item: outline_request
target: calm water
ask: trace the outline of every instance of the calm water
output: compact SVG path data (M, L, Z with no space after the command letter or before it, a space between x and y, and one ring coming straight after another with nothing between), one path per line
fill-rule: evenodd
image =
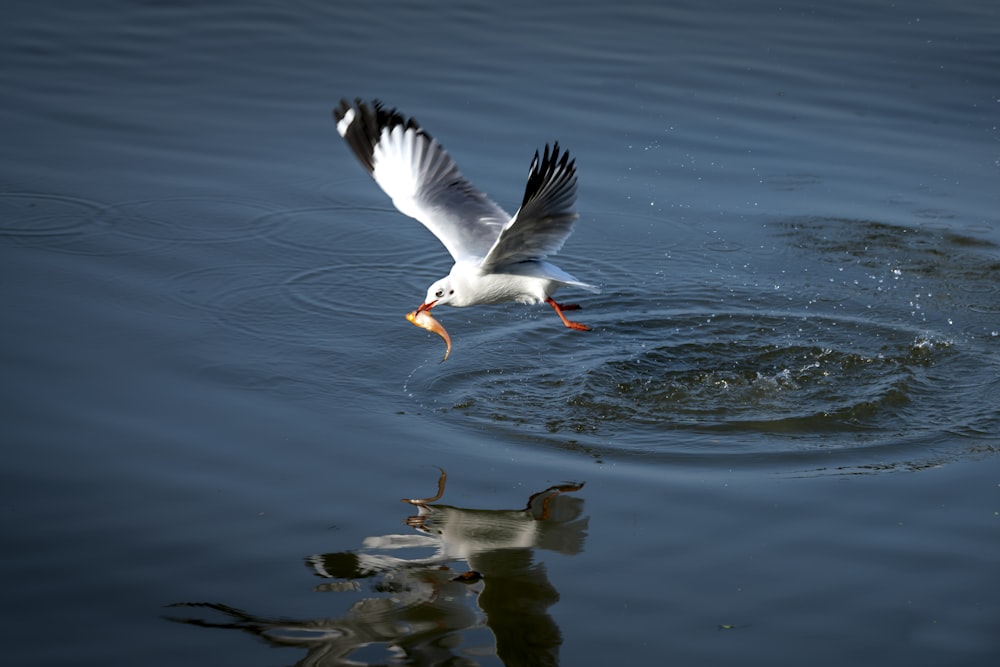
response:
M7 665L675 664L996 664L1000 645L1000 7L983 2L787 2L461 3L268 3L76 2L12 3L1 26L0 284L3 369L3 656ZM455 345L445 365L441 341L402 319L450 264L442 247L418 224L399 215L357 164L335 132L329 111L342 96L379 97L413 115L447 147L466 175L509 210L519 202L530 157L544 142L558 140L578 159L581 219L558 263L604 293L564 293L593 332L566 331L548 308L486 307L438 312Z

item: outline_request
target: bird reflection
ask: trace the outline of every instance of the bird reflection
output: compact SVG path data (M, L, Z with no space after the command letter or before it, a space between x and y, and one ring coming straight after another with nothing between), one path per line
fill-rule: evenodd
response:
M206 627L238 629L250 632L277 646L297 646L309 652L297 665L319 666L381 664L440 665L479 665L481 659L492 664L497 656L505 665L557 665L562 633L547 611L559 598L543 563L534 561L536 549L572 554L582 552L589 517L583 516L583 499L563 494L580 490L584 484L570 483L552 486L530 496L523 510L468 509L437 503L444 493L447 476L442 469L436 496L422 499L403 499L418 511L405 522L415 532L367 537L359 549L309 556L305 563L317 576L330 580L317 590L352 593L361 597L340 617L305 620L259 616L217 603L182 603L170 606L210 611L216 620L199 617L170 617L174 621Z

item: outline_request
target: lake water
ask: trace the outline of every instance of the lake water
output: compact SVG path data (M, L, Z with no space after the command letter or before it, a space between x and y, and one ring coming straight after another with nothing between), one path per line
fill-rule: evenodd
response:
M150 1L12 2L0 27L0 264L2 399L3 664L12 665L358 665L854 664L994 665L1000 654L1000 6L993 2L594 2L175 3ZM547 307L499 306L435 310L455 344L445 364L441 340L403 320L451 261L428 231L395 211L338 137L330 113L341 97L377 97L413 116L448 149L466 176L510 211L518 205L533 151L556 139L578 160L580 221L556 262L603 293L561 292L592 332L569 331Z

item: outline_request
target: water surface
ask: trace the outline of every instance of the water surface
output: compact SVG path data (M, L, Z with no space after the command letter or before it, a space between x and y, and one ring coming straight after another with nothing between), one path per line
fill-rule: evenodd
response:
M1000 469L997 464L1000 374L999 12L992 3L617 3L461 3L446 10L415 3L187 4L109 1L18 4L0 27L3 162L0 171L0 271L3 323L4 654L10 664L623 664L663 663L993 664L1000 655ZM339 98L376 96L414 116L452 153L464 174L508 209L516 208L532 152L555 139L574 154L580 171L579 224L557 262L603 293L560 293L594 331L566 331L548 309L514 305L440 311L455 348L441 365L441 341L402 319L450 266L445 251L422 226L398 214L341 143L329 114Z

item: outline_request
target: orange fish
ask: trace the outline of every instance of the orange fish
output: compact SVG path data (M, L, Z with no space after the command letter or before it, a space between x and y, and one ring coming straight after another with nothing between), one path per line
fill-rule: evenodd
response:
M433 317L428 310L417 310L406 314L406 319L414 325L434 333L442 337L446 344L446 351L444 356L440 363L442 363L448 358L451 348L451 343L449 335L442 325L437 321Z

